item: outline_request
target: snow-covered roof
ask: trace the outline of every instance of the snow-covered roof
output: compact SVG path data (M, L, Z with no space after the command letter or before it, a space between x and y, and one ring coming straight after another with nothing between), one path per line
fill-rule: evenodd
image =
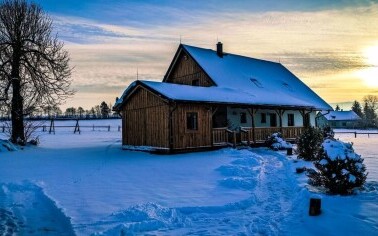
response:
M200 66L213 81L216 86L208 87L202 87L145 81L140 82L144 84L171 99L188 101L205 102L233 103L253 105L287 106L294 107L292 106L306 107L318 110L332 110L332 107L328 104L280 63L272 62L226 53L220 58L214 50L206 49L185 45L180 45L179 50L185 50ZM123 102L123 96L117 101L116 106ZM167 73L171 73L169 69ZM129 87L133 87L132 83Z
M332 111L328 113L329 112L322 112L322 113L326 119L330 121L347 120L358 120L362 119L353 111L352 110L348 111Z
M202 87L160 82L138 80L134 82L129 86L120 99L116 102L116 106L121 104L125 96L127 96L138 84L148 88L153 91L158 93L169 99L177 101L197 102L234 104L247 105L254 104L252 105L271 106L299 107L308 108L314 108L313 104L296 98L295 96L291 96L290 99L276 99L280 97L289 97L289 95L285 94L281 91L276 92L275 96L266 96L262 90L252 93L246 90L239 90L231 88L227 88L214 86L210 87Z

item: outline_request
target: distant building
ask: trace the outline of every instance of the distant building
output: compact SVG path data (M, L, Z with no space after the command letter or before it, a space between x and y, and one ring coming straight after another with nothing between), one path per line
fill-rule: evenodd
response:
M277 132L281 132L285 139L294 139L303 132L305 126L315 126L316 111L333 110L328 104L285 67L279 63L256 59L223 52L222 44L218 42L216 51L181 44L178 49L166 73L162 82L137 80L131 84L117 101L113 109L122 115L122 143L126 149L132 146L142 146L169 152L191 151L201 149L205 149L228 145L263 143L270 134Z
M351 110L352 111L340 111L320 112L318 115L319 118L317 119L319 128L320 127L324 127L328 126L332 128L357 128L361 126L361 117L358 116L355 112Z

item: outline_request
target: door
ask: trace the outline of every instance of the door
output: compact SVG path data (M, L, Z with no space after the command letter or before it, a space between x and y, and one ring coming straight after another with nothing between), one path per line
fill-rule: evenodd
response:
M276 127L277 125L277 115L275 113L271 113L269 114L270 120L270 127Z
M304 122L304 127L310 127L311 123L310 125L310 113L306 113L304 117L304 121L303 124Z

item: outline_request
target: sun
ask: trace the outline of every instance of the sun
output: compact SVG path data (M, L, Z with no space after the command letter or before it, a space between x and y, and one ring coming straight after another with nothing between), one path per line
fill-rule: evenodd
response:
M364 83L369 87L378 87L378 67L370 67L360 70L358 70L355 74L360 78L361 78Z
M366 68L356 71L355 73L367 86L372 87L378 87L378 45L377 45L366 48L363 52L363 55L365 59L366 67Z
M364 52L364 56L366 59L367 63L374 66L378 66L378 45L376 45L365 49Z

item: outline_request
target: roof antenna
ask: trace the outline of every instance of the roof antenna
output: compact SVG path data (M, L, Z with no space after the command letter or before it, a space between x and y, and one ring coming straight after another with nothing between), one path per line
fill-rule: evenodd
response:
M137 73L136 77L137 77L136 79L138 80L138 67L137 68Z
M180 45L182 42L182 35L180 33Z

